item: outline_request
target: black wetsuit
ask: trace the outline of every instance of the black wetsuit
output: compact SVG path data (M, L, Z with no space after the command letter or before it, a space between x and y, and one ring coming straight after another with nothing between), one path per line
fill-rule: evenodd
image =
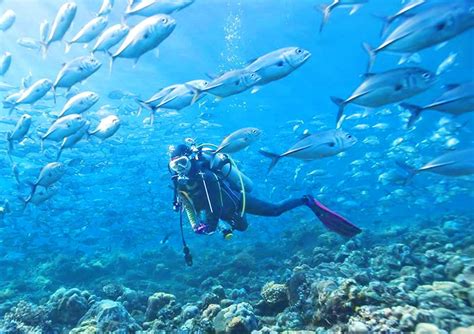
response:
M197 214L204 212L204 217L195 224L201 223L206 226L204 233L211 233L215 231L218 225L219 220L226 221L234 230L243 231L247 229L248 225L245 215L246 213L261 216L278 216L285 212L306 204L305 197L290 199L277 203L271 203L263 201L254 197L248 193L245 194L245 211L242 215L243 195L242 197L241 189L234 186L218 171L212 171L208 163L204 162L193 161L192 168L189 174L189 178L184 185L175 182L178 195L184 199L191 199L194 209Z

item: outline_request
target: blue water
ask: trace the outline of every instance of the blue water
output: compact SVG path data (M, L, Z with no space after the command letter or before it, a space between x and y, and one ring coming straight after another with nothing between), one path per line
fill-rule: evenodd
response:
M318 33L321 16L314 8L317 0L197 0L194 4L172 15L177 19L176 29L158 48L142 56L136 65L130 59L116 59L111 75L108 71L108 57L98 52L96 56L103 64L100 70L77 87L80 91L91 90L101 95L99 102L84 114L94 127L104 115L116 114L123 123L116 134L103 142L92 137L63 152L61 160L66 166L66 173L57 184L58 193L40 205L30 205L23 211L22 200L31 193L27 181L33 182L44 165L54 160L58 145L47 141L45 151L41 153L39 137L55 119L48 114L60 111L66 100L62 89L58 89L57 104L51 98L43 99L33 106L23 105L9 117L7 108L0 112L0 205L7 199L11 210L0 221L0 302L9 305L21 299L38 302L62 286L99 291L105 283L123 284L151 295L155 291L168 291L188 301L201 294L197 289L202 279L202 267L216 274L229 268L213 258L221 252L230 261L235 251L250 248L258 253L268 243L285 245L285 240L317 223L308 210L298 209L277 218L249 217L250 228L244 233L235 233L232 241L224 241L219 233L211 236L194 235L186 222L185 234L194 256L195 267L187 268L182 259L179 229L179 215L172 210L172 192L168 167L168 147L192 138L199 142L219 144L226 135L242 127L253 126L263 130L262 138L246 150L232 155L239 166L254 182L256 195L266 200L277 201L310 193L366 231L382 231L447 214L472 217L473 177L448 177L426 173L419 174L408 184L381 181L380 174L391 173L402 178L405 174L394 164L397 159L419 166L450 150L473 146L473 117L468 113L455 118L436 112L427 112L413 130L406 130L401 108L392 105L372 110L364 118L345 120L342 128L358 138L358 143L341 155L309 162L284 158L270 174L266 175L269 161L257 152L262 146L281 153L295 143L306 128L311 133L334 128L337 109L329 96L348 97L360 83L368 58L361 44L379 45L381 24L372 14L388 15L400 9L400 0L373 0L350 17L348 9L336 8L322 34ZM118 90L146 99L163 87L241 67L248 61L271 51L288 46L298 46L312 52L311 58L289 76L265 86L253 95L248 91L217 102L211 97L175 113L158 114L153 125L148 122L149 113L144 109L140 114L134 98L110 99L108 93ZM62 1L6 0L0 3L0 13L9 8L16 12L16 21L11 29L0 33L0 52L12 52L12 65L1 81L17 86L31 72L34 81L44 78L54 80L63 63L90 52L81 45L74 45L67 55L63 43L53 43L44 60L39 50L30 50L16 44L19 37L39 38L39 25L44 19L52 20ZM451 52L457 53L456 63L432 89L409 100L416 104L429 103L443 92L442 84L473 81L474 34L471 30L449 41L444 47L421 50L419 66L434 71ZM17 186L7 154L6 135L24 111L34 117L28 139L17 145L12 158L23 184ZM77 0L78 12L65 39L70 39L100 8L100 1ZM399 56L382 53L378 57L373 71L378 72L398 67ZM121 21L127 1L117 0L109 18L109 26ZM282 247L278 265L270 270L277 276L291 269ZM80 272L77 268L80 262L97 263L90 271ZM364 112L364 108L352 105L346 108L347 115ZM258 271L265 259L257 257L257 262L247 270ZM228 280L225 288L241 288L238 281ZM317 246L310 240L301 242L301 249ZM172 232L168 245L162 246L159 241ZM131 17L126 21L132 26L143 18ZM387 123L387 129L372 128L376 123ZM369 124L368 129L353 128L359 124ZM398 137L404 140L397 147L392 144ZM315 177L306 175L316 169L320 170ZM0 92L0 100L7 96L8 92ZM450 139L457 143L453 146L446 144ZM166 267L161 272L153 264Z

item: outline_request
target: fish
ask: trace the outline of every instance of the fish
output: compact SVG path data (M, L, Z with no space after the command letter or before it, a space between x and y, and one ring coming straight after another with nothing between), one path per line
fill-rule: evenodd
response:
M364 80L360 86L346 100L336 97L331 97L332 100L339 108L336 121L338 124L343 115L345 106L351 103L365 107L374 108L398 102L414 96L423 92L430 88L437 82L437 78L435 74L427 70L416 67L407 67L403 68L399 68L375 74L371 73L366 74Z
M264 85L268 83L282 78L288 75L305 63L311 56L311 52L298 47L287 47L268 53L249 62L245 69L251 72L257 73L261 78L259 82L259 86Z
M338 7L351 7L350 15L354 14L361 6L369 2L367 0L334 0L331 4L327 5L319 5L314 8L322 13L323 17L320 27L320 32L322 32L324 27L329 20L330 15L333 10Z
M414 177L417 174L423 172L428 172L448 176L465 176L474 174L474 148L467 148L446 153L432 160L419 168L414 168L401 161L396 161L397 165L408 173L408 177L407 181Z
M394 14L390 16L386 17L380 16L375 16L381 18L384 23L383 27L381 31L381 36L385 35L389 27L393 22L399 18L406 16L410 11L412 11L417 8L426 3L426 1L424 0L415 0L410 2Z
M437 69L436 74L438 76L445 73L450 70L451 67L455 65L455 62L457 57L457 53L450 52L450 53L440 64Z
M0 76L4 76L9 69L11 65L12 60L12 56L10 52L4 52L0 57Z
M235 153L244 149L253 143L259 138L261 134L261 130L257 128L251 127L242 128L233 132L224 138L215 151L214 154L221 153Z
M24 104L33 104L45 96L51 89L53 85L52 81L48 79L41 79L32 84L31 86L24 90L18 98L13 104L11 108L10 112L19 105Z
M10 9L7 9L0 17L0 31L2 31L4 32L8 30L12 27L15 22L16 18L16 15L14 11Z
M31 126L32 121L32 117L31 116L27 114L23 114L17 122L13 131L7 133L7 140L9 145L8 150L9 155L13 150L13 143L16 141L22 141L28 132Z
M130 4L127 8L125 12L125 17L134 15L143 16L149 17L158 14L172 14L185 8L193 4L195 0L145 0L141 1L136 1Z
M407 103L401 103L400 106L411 113L407 126L409 128L418 120L422 112L428 110L433 110L458 116L462 114L474 111L474 81L470 81L462 84L450 84L445 86L446 90L444 93L433 102L427 105L421 107L419 106Z
M53 89L54 91L59 87L67 88L68 90L74 85L86 79L96 72L100 68L102 64L95 58L91 56L82 56L74 59L67 63L63 65L57 76L53 85Z
M35 182L29 184L32 186L32 190L31 194L34 194L37 187L40 186L47 188L53 184L60 180L65 173L65 167L62 163L58 162L52 162L45 165L41 170Z
M118 130L121 124L120 119L115 115L109 115L101 120L99 124L96 129L89 133L90 136L94 136L103 140L104 140L114 135Z
M228 71L211 81L204 88L200 88L190 85L186 86L195 93L191 104L193 104L200 98L203 93L211 94L215 96L219 99L240 93L257 84L261 80L261 76L254 72L242 69Z
M67 101L58 117L61 117L72 114L81 114L89 109L98 102L99 98L98 94L90 91L86 91L78 94L72 97Z
M112 11L114 4L115 1L113 0L103 0L102 4L97 14L97 16L104 16L108 15Z
M132 58L136 64L141 56L147 52L159 46L174 30L176 25L176 22L171 16L160 14L148 18L142 21L134 27L132 28L119 48L111 57L111 67L114 60L119 57L124 58Z
M56 187L50 187L46 188L42 186L37 186L34 193L32 193L25 199L21 199L23 202L23 211L24 211L29 203L33 204L38 205L46 201L56 194L58 192L58 188Z
M7 83L5 82L1 82L0 80L0 91L6 92L4 91L9 91L13 90L18 89L18 87Z
M67 2L62 5L58 11L56 15L52 25L47 39L43 43L43 57L45 57L47 53L48 48L53 42L60 41L64 38L64 36L69 29L76 15L77 9L76 3L72 2Z
M66 43L65 53L69 52L72 44L79 43L89 43L102 33L106 27L108 23L108 18L104 16L100 16L93 19L86 24L70 41Z
M145 102L137 98L137 102L142 106L152 111L151 118L151 123L153 124L155 113L160 109L165 109L178 111L191 105L194 97L194 92L187 86L192 86L198 89L204 89L208 84L208 82L204 80L193 80L182 84L172 85L162 89Z
M464 0L435 4L430 8L419 13L405 20L396 28L387 37L377 48L373 48L368 44L364 42L364 47L369 56L369 60L367 70L369 72L374 63L377 54L384 51L393 53L412 54L424 49L444 42L460 34L474 26L474 12L472 9L472 1Z
M73 147L82 139L89 134L88 133L91 123L87 120L81 128L71 135L64 138L59 149L56 157L56 161L58 161L59 160L64 149Z
M357 139L352 135L340 129L323 131L308 136L299 141L284 153L278 154L261 149L260 153L264 156L271 159L271 163L268 169L268 174L283 157L290 157L306 161L315 160L336 155L348 149L357 143Z
M97 41L92 50L92 53L99 52L104 52L111 56L109 49L116 45L125 38L125 37L129 32L130 28L126 25L122 24L117 24L112 26L107 29L98 37Z
M55 121L41 138L42 146L45 140L60 141L67 137L72 135L78 131L87 121L79 114L72 114L60 118Z
M40 39L38 40L42 43L46 43L47 40L49 35L50 29L50 24L48 20L44 20L40 25L40 35L39 33Z
M41 49L41 42L29 37L22 37L18 39L17 40L17 44L25 48L33 50L37 50Z

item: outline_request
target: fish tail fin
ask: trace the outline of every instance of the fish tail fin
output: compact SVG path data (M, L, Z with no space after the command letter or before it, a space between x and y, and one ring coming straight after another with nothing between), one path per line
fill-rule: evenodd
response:
M405 109L409 111L411 115L409 119L407 124L407 128L411 128L415 122L419 119L420 115L424 109L423 108L412 104L406 103L401 103L400 106Z
M109 66L109 77L112 73L113 66L116 56L115 58L112 54L110 57Z
M374 64L376 56L377 51L378 50L373 48L367 43L363 43L363 47L367 53L369 57L369 59L366 72L369 73L371 70Z
M44 153L44 139L41 139L41 153Z
M331 95L331 99L338 107L338 111L336 119L336 124L340 124L339 123L343 115L345 106L346 104L344 100L340 98L332 96Z
M46 59L48 50L49 48L49 43L43 42L41 42L41 54L43 59Z
M191 85L187 84L185 84L186 87L191 90L194 94L191 104L193 104L198 100L202 93L202 90L199 89Z
M8 114L10 117L11 115L16 108L16 103L12 103L12 104L9 109Z
M7 152L10 157L10 154L13 150L13 140L12 142L11 137L12 133L10 132L8 132L6 138L6 139L8 143L8 150ZM10 159L11 161L11 158Z
M65 42L65 54L69 53L71 49L72 44L70 43L72 42Z
M268 169L267 174L271 171L282 157L281 155L263 150L264 149L260 149L259 152L264 156L271 159L271 162Z
M51 89L53 93L53 99L55 105L57 102L57 98L56 87L53 85Z
M408 174L405 180L404 185L405 185L419 172L415 168L409 165L402 161L398 160L396 162L397 166L398 166L402 169Z
M319 5L315 6L315 9L319 11L320 11L323 16L323 18L320 27L320 33L329 20L330 15L333 9L339 5L340 0L335 0L334 2L329 5Z

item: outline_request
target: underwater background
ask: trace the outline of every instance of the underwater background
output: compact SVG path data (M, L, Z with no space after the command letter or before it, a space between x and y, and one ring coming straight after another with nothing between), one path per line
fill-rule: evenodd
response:
M368 111L359 106L347 105L345 119L341 127L359 140L353 147L338 155L314 161L284 159L267 175L269 160L258 153L260 147L283 153L305 134L334 129L338 107L331 101L330 96L348 97L361 82L369 59L361 44L380 45L382 22L372 14L391 15L405 5L398 0L371 0L350 16L347 8L336 8L320 33L321 15L315 8L320 0L197 0L189 6L170 15L176 19L176 29L157 48L140 57L135 66L133 60L117 58L109 74L109 57L101 52L94 55L103 64L97 72L73 87L72 92L94 91L101 99L84 114L94 129L103 117L116 114L122 123L115 134L105 140L90 137L63 151L60 160L65 166L65 174L54 186L53 196L40 204L24 204L42 167L55 160L59 144L46 141L41 150L41 138L68 100L66 89L56 89L56 103L51 92L33 105L19 105L10 114L7 106L0 113L0 333L116 333L151 332L268 333L296 330L358 332L378 331L434 333L474 333L474 236L472 232L474 195L472 175L456 177L422 172L407 182L406 172L395 164L400 160L418 167L447 152L473 147L473 113L452 117L446 113L426 112L413 128L407 129L408 112L395 103ZM219 232L210 236L195 235L185 221L184 233L194 259L193 267L184 265L178 215L173 209L173 192L168 166L170 145L182 144L186 138L218 145L227 134L250 125L263 131L260 139L245 150L231 155L239 167L254 183L253 193L264 200L277 201L310 193L363 229L363 234L348 240L328 231L308 210L298 209L275 218L249 216L249 229L226 241ZM181 110L157 112L151 125L149 112L135 101L148 98L165 86L210 76L241 67L267 52L290 46L305 48L313 55L290 75L262 87L255 94L248 91L216 101L211 95ZM17 44L20 38L40 39L39 26L46 19L52 21L63 1L0 0L0 15L10 8L17 16L12 28L0 32L0 53L11 52L11 65L0 81L13 87L0 90L1 101L20 89L22 80L55 79L63 64L91 52L78 43L66 55L63 43L52 43L44 59L39 45L28 48ZM473 81L474 33L471 29L441 45L420 51L410 64L435 72L447 57L456 53L455 60L430 90L409 99L411 104L424 105L438 98L447 85ZM77 0L77 13L64 39L68 40L98 13L102 1ZM30 133L9 152L7 136L24 112L32 116ZM400 56L380 53L372 71L376 73L399 67ZM108 16L108 25L122 22L127 1L117 0ZM132 16L125 20L130 27L140 22L144 17Z

